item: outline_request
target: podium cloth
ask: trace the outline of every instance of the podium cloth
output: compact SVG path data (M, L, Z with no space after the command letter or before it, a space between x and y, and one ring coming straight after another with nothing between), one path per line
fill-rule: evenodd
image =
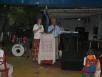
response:
M53 35L48 33L42 33L41 36L39 49L38 56L38 62L40 65L41 61L45 61L43 60L48 61L52 60L52 64L56 63L55 62L55 39Z

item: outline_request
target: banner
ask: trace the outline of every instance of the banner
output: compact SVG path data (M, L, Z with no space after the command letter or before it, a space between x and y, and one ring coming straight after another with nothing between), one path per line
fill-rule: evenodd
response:
M55 61L55 39L53 35L52 34L42 33L41 37L39 50L38 57L38 63L40 64L42 60L53 60L53 64Z

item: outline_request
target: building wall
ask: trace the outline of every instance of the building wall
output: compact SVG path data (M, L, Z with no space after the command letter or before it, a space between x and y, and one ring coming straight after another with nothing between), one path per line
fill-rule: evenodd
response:
M61 25L66 29L66 28L72 31L75 31L75 28L78 27L85 27L86 32L89 32L89 40L93 39L93 34L94 36L93 31L94 27L99 27L98 32L98 37L100 38L102 35L102 25L101 27L102 23L101 21L102 21L99 15L94 15L96 16L85 17L80 20L76 19L65 19L61 18L63 19L59 18L58 19L58 23L59 21Z

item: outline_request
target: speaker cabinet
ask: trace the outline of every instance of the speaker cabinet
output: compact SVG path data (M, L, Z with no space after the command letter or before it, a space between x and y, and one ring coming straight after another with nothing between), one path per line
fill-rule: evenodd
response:
M62 53L61 64L62 69L68 70L66 69L78 70L82 68L83 60L83 58L80 58L78 48L78 34L70 33L71 34L67 33L62 34L61 36L63 39L62 43L63 45L62 51L63 51Z

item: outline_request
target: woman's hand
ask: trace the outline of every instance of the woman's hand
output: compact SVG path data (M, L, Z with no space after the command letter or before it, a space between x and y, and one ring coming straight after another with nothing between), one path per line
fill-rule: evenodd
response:
M36 30L34 30L35 33L41 29L42 29L42 26L41 26Z

